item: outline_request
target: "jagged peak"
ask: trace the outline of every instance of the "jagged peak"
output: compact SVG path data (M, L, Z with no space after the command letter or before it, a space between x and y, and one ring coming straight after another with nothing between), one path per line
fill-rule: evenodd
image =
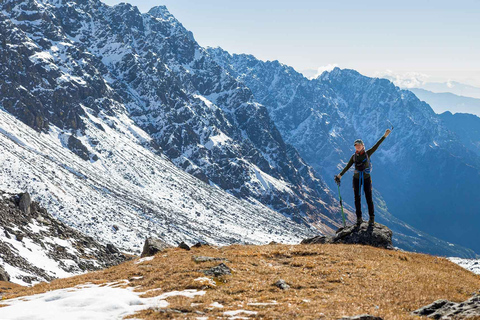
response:
M181 22L178 21L169 11L166 6L162 5L158 5L151 8L147 13L149 15L155 18L160 19L169 23L175 28L182 33L185 33L190 40L196 42L192 32L186 29Z
M117 9L121 9L125 10L125 9L130 11L134 11L136 13L141 14L137 6L135 6L129 3L123 2L122 2L113 6L113 8Z
M151 8L147 13L157 18L160 18L164 20L172 20L178 21L170 12L165 5L159 5Z

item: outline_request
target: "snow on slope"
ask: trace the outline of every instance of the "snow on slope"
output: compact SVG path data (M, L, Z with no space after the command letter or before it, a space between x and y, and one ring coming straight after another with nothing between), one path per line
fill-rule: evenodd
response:
M145 237L158 236L173 244L180 241L193 242L203 240L213 244L224 244L238 242L265 243L273 240L283 242L297 242L303 237L315 232L259 204L252 204L234 197L219 189L208 185L175 167L170 161L140 145L150 137L121 113L111 117L100 112L100 118L93 116L90 109L85 108L87 115L85 136L76 136L88 148L90 153L98 156L98 160L85 161L64 146L65 141L72 132L62 131L53 125L47 134L37 132L0 109L0 187L6 190L26 191L55 217L103 243L108 242L127 252L139 253Z
M37 202L32 202L29 193L15 194L0 191L0 271L2 279L22 285L30 285L45 281L50 281L56 278L67 277L116 265L124 261L128 258L111 245L102 245L93 239L67 226L51 216L48 211L39 206Z
M478 274L480 275L480 259L468 259L456 257L449 257L448 259L453 262L466 269L473 272L473 273Z
M133 291L134 287L119 288L117 282L104 285L88 284L79 285L73 288L67 288L50 291L25 297L10 299L2 301L7 306L0 308L0 319L8 319L12 320L29 319L41 320L64 319L74 320L81 319L97 320L114 319L120 319L141 310L153 307L164 308L170 304L164 299L171 296L183 296L192 298L196 296L205 294L205 291L199 291L195 289L189 289L182 291L176 291L166 292L158 296L147 298L138 297L146 292L137 292Z
M194 39L192 34L163 7L154 7L147 13L141 13L137 8L125 3L111 7L97 0L73 1L65 2L53 0L6 0L0 4L0 43L9 44L0 48L0 57L10 57L0 60L0 90L4 108L28 125L40 131L47 129L51 123L62 129L83 129L81 118L85 116L82 104L96 111L102 110L106 112L120 108L128 110L128 116L154 139L152 143L162 150L175 165L203 181L219 187L242 199L254 199L296 221L311 221L318 224L321 231L332 232L341 222L334 214L335 199L323 182L290 145L286 144L268 114L266 108L255 101L250 90L233 78L207 55L205 51ZM9 60L21 61L10 67ZM262 171L259 175L256 166Z

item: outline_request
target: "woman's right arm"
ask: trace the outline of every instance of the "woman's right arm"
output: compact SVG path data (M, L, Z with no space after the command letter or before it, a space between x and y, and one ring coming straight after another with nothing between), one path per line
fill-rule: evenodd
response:
M353 155L352 155L349 161L346 166L339 174L340 177L343 176L343 173L344 175L347 170L348 172L348 169L352 166L353 162Z

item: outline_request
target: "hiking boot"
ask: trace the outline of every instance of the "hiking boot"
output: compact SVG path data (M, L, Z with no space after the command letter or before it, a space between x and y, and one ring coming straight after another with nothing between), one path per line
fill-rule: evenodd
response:
M357 218L356 225L357 226L359 226L364 222L362 218Z
M371 216L368 221L369 226L370 225L374 225L375 224L374 219L375 218Z

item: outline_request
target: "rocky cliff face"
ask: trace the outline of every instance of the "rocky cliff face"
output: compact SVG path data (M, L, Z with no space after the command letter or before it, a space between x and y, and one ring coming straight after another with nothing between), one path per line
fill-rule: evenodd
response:
M448 129L456 134L459 140L468 148L475 153L480 156L480 117L472 114L464 113L457 113L453 114L448 111L438 115Z
M231 55L220 48L210 48L209 52L217 62L250 88L259 102L265 105L283 136L296 147L303 158L325 177L326 181L333 187L332 177L345 165L353 151L352 144L356 138L362 138L369 148L383 135L385 129L394 126L394 131L372 157L374 186L380 193L392 214L419 229L446 240L458 243L479 250L473 231L480 221L468 212L474 212L480 196L478 181L480 177L480 158L468 149L446 126L427 104L417 99L413 93L400 89L387 80L366 77L353 70L343 70L336 68L330 72L326 72L316 79L308 80L292 68L275 61L261 61L250 55ZM349 187L343 198L348 200L354 197Z
M153 8L144 15L127 3L111 7L95 0L70 2L47 0L34 2L9 0L2 3L2 42L6 44L4 57L17 55L18 65L7 69L5 61L2 73L5 109L35 129L47 131L50 125L72 131L73 135L84 134L86 109L97 117L125 115L151 136L148 147L166 155L180 168L209 184L219 187L238 197L261 203L298 222L317 224L322 231L332 231L338 224L338 219L333 213L335 199L325 184L292 146L284 141L264 106L256 102L250 90L220 67L196 42L191 34L162 6ZM71 149L85 159L95 159L95 155L87 152L77 144ZM27 91L22 104L14 103L19 96L21 88Z
M118 264L128 259L116 247L111 244L104 245L97 242L92 237L86 236L52 217L49 213L36 202L31 200L29 193L15 194L0 192L0 250L0 260L1 280L13 282L24 285L32 284L42 281L49 281L55 278L69 276L103 268Z

